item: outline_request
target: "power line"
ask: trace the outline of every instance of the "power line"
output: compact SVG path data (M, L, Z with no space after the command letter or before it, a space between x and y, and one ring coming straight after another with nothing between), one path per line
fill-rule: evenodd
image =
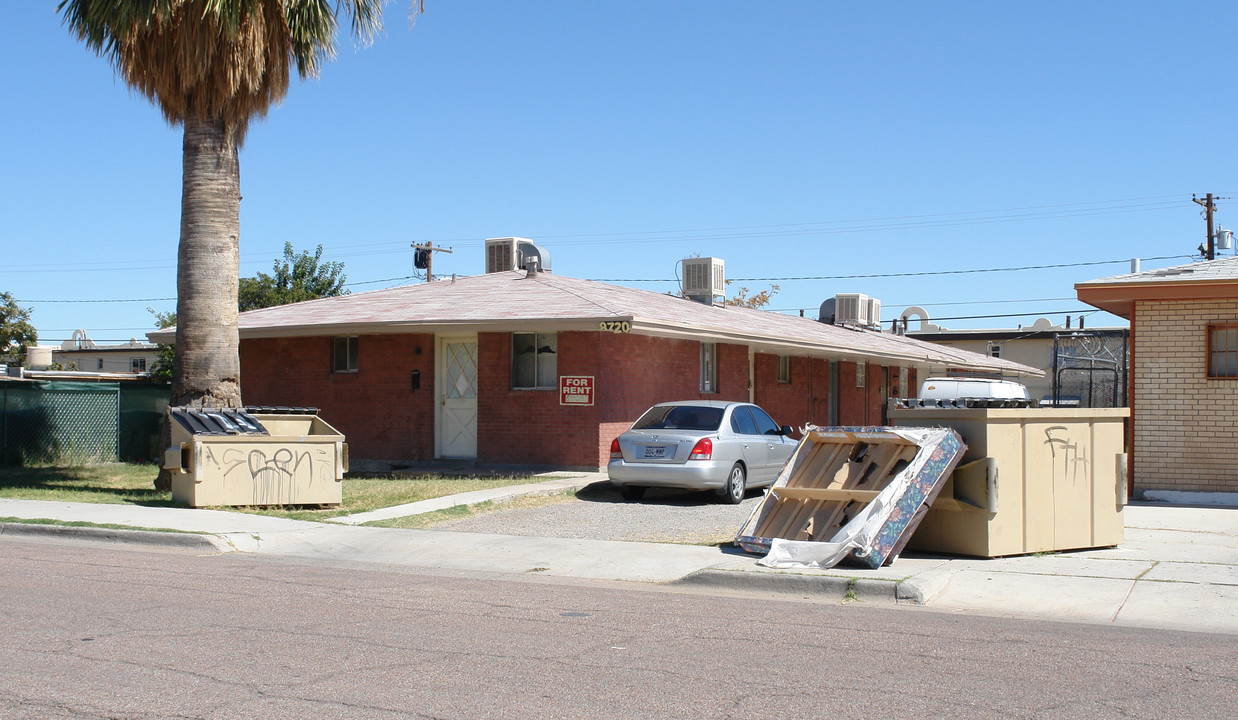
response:
M776 277L733 278L731 282L779 282L816 280L871 279L989 273L1106 265L1110 264L1128 263L1129 259L996 268L865 274L826 276ZM56 300L50 299L18 299L19 303L111 303L176 301L175 297L161 298ZM634 278L617 279L613 278L589 278L596 282L677 282L672 278L656 279ZM376 280L347 283L348 287L413 279L417 276L402 276ZM1172 255L1143 258L1148 261L1187 258L1191 256ZM977 304L969 302L950 303L918 303L922 305ZM992 300L982 302L1025 302L1020 300ZM1072 298L1046 298L1031 301L1066 299Z
M935 317L930 319L929 322L935 323L939 321L969 319L981 319L1015 317L1021 317L1040 316L1064 314L1081 314L1088 315L1101 311L1095 308L1088 308L1084 309L1043 311L1038 312L995 314L943 317Z
M1095 261L996 268L888 273L881 273L823 276L771 277L731 278L730 282L750 282L824 280L870 279L932 276L1008 272L1093 266L1122 263L1128 263L1129 259ZM605 279L591 278L598 282L676 282L673 278L655 279ZM1143 258L1150 261L1181 258L1190 256L1173 255Z
M149 298L127 299L88 299L76 300L54 299L41 299L17 300L17 302L26 303L118 303L141 302L152 302L175 301L177 297L168 297L166 298Z
M778 224L749 225L612 233L583 233L538 236L538 239L578 239L573 245L722 240L920 229L1137 212L1170 209L1181 206L1185 202L1184 193L1130 198L983 210ZM175 268L174 260L100 260L88 263L57 263L7 264L0 272L22 273L69 272L112 272L122 270L151 270ZM406 240L331 246L336 257L355 257L406 252ZM469 246L481 245L481 240L473 238L450 238L433 241L438 245L460 243ZM242 263L251 263L270 258L266 251L242 253ZM388 246L393 249L346 253L336 252L355 248L382 248Z

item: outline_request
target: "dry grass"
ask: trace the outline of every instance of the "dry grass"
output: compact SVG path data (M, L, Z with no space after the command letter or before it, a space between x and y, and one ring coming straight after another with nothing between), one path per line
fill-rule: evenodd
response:
M71 467L0 467L0 498L68 502L78 502L176 507L169 492L155 491L153 483L158 471L157 466L146 464L110 463L106 464ZM347 477L343 482L341 504L337 507L308 507L216 508L304 520L320 520L465 492L535 482L544 479L525 476L470 477L432 475L385 475L374 477Z
M95 465L68 467L0 467L0 498L70 502L172 506L170 493L155 491L153 484L159 468L150 464L107 463Z
M346 478L343 483L341 504L336 507L282 507L234 508L242 512L303 520L322 520L461 493L536 482L542 479L523 476L471 477L428 475L412 476L404 475L391 475L379 477Z
M489 501L473 505L462 505L422 514L366 523L365 526L413 529L428 529L449 521L459 520L490 513L517 509L536 508L576 500L575 492L569 491L556 494L524 496L501 502Z

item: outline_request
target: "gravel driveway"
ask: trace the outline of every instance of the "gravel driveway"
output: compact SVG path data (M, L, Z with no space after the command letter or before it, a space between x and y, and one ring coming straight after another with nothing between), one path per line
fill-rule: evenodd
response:
M759 503L763 490L749 491L747 498L739 505L721 504L713 493L650 489L640 502L627 502L621 498L616 488L605 481L586 486L577 493L577 499L534 508L516 508L434 525L437 530L529 536L697 544L729 543Z

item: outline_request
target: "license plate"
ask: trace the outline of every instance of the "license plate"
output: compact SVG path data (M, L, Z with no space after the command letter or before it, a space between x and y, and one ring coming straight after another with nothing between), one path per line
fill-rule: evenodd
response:
M645 446L643 457L646 458L665 458L667 454L667 446Z

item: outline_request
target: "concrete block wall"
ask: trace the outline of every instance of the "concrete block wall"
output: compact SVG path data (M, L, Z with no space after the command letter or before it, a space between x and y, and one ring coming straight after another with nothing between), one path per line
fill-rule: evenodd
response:
M1222 491L1238 492L1238 444L1235 440L1235 421L1238 417L1238 379L1208 379L1208 325L1238 323L1238 300L1137 301L1133 325L1137 334L1133 349L1134 452L1133 456L1134 490Z

